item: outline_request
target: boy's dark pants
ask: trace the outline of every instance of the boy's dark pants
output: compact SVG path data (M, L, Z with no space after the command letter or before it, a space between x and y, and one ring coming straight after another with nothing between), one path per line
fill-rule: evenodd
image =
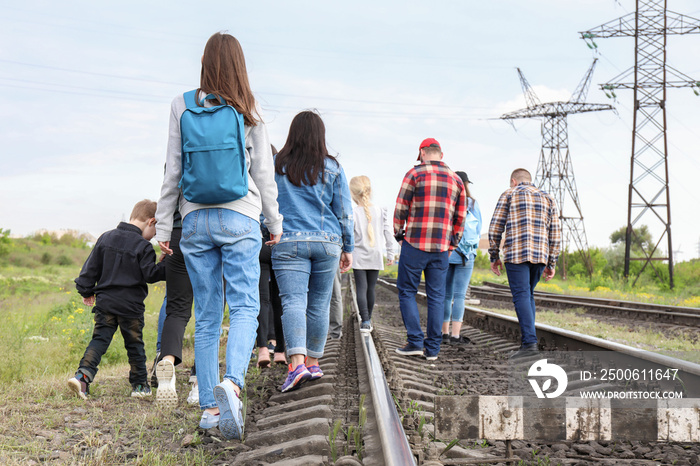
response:
M98 366L102 357L108 349L118 327L121 331L130 366L129 381L132 385L139 384L147 386L146 356L142 333L144 325L144 317L126 317L113 314L96 308L94 314L95 325L92 338L79 365L78 373L84 374L88 382L92 382L98 370Z

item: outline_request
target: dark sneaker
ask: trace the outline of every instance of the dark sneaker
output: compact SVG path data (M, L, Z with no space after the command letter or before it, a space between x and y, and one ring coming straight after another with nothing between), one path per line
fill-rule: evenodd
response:
M75 395L84 400L86 400L89 393L89 387L90 383L86 381L83 374L79 374L69 379L67 383L69 388L75 393Z
M151 370L149 371L150 383L153 388L157 388L158 386L158 382L156 374L156 368L158 361L160 357L160 352L157 352L155 357L153 363Z
M395 349L395 352L401 355L408 356L419 356L423 355L423 351L424 351L422 347L415 346L409 343L408 343L403 347Z
M156 374L158 381L158 386L156 394L156 405L160 408L174 408L177 406L178 400L176 389L176 377L174 364L168 360L162 359L156 366Z
M368 333L372 332L373 328L371 321L362 321L360 327L360 332L364 333Z
M449 343L452 345L466 345L472 343L470 339L466 337L460 335L459 337L455 337L451 336L449 339Z
M430 361L434 361L437 360L438 356L437 353L433 354L429 354L426 350L423 354L426 360Z
M233 381L226 379L221 383L213 388L214 396L220 411L218 426L219 430L224 437L228 439L242 439L244 427L242 412L242 403L234 389Z
M442 334L442 343L444 344L448 344L450 340L450 335L448 334Z
M145 397L150 397L152 394L150 387L147 385L137 384L133 384L132 387L131 397L136 397L140 398Z
M538 346L536 342L531 344L521 346L519 350L508 357L511 359L515 359L536 356L539 354Z
M310 366L307 366L307 369L311 375L312 376L308 379L311 380L315 380L320 379L324 375L319 365L314 365Z
M310 379L312 375L304 364L301 364L294 369L293 371L290 363L287 378L281 388L281 392L287 392L299 388L302 383Z

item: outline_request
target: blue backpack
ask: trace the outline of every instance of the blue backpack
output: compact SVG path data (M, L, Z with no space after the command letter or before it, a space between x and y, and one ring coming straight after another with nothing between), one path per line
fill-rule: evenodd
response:
M244 117L230 105L226 105L220 97L210 94L200 101L203 106L205 99L218 99L221 105L210 107L198 106L195 100L196 89L184 94L186 109L181 116L180 124L182 143L182 175L179 185L186 200L201 204L216 204L230 202L243 197L248 193L248 173L245 155L245 140Z
M464 228L463 235L456 250L464 260L471 254L476 251L478 247L480 236L480 231L478 231L479 220L472 211L474 206L474 200L470 198L468 201L468 206L464 224Z

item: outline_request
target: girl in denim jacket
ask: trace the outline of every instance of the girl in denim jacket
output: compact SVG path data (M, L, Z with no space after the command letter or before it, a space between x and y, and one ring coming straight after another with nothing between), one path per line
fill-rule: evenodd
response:
M352 264L352 252L354 247L352 207L348 185L343 169L336 159L328 153L325 140L325 127L319 115L310 111L304 111L295 116L291 124L286 144L275 158L275 180L277 184L280 210L284 218L282 239L272 250L272 264L277 278L283 309L282 321L287 351L290 361L288 376L281 389L284 393L297 388L305 381L323 377L318 360L323 354L329 322L329 309L334 277L339 266L342 273L349 270Z
M467 214L465 219L463 235L457 248L450 254L446 283L444 307L444 316L442 330L442 343L456 345L463 344L469 344L471 340L460 335L465 306L465 299L473 270L479 239L481 234L482 220L481 211L477 202L471 195L469 188L470 181L466 173L458 170L456 174L462 179L465 189L467 200ZM450 332L450 322L452 327Z

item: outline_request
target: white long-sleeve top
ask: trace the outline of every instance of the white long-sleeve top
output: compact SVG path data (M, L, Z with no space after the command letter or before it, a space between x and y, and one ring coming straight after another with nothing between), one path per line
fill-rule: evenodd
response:
M382 247L382 238L383 236L388 260L392 260L395 252L395 240L393 236L393 228L390 219L386 210L373 205L369 207L374 234L375 239L374 246L370 246L367 232L368 226L368 221L363 207L355 205L353 214L354 218L354 232L355 248L353 252L353 268L365 270L384 270L384 265Z
M265 124L261 121L255 126L245 126L245 150L248 169L248 194L242 198L228 203L207 205L188 202L180 193L179 182L182 175L181 159L182 153L180 126L180 118L186 107L182 93L172 101L165 173L156 215L156 241L170 241L174 213L179 201L179 210L183 219L189 213L195 210L207 208L222 208L236 211L259 222L261 210L265 218L265 224L272 234L281 234L283 217L279 213L277 198L277 186L274 179L274 168L270 144ZM206 100L204 106L213 106L212 101ZM200 90L199 98L204 97Z

